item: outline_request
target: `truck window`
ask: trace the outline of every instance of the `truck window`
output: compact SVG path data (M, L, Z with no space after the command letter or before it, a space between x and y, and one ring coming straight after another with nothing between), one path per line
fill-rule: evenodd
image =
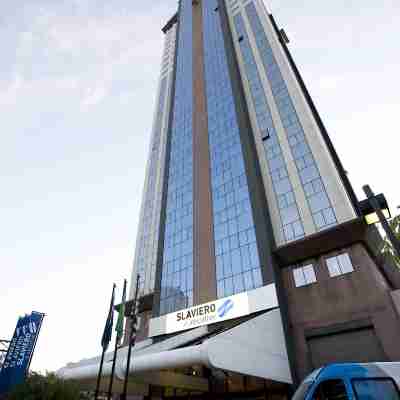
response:
M353 387L357 398L357 400L377 400L381 399L390 400L400 400L399 392L396 387L394 382L390 379L382 378L384 379L358 379L352 380Z
M343 381L339 379L333 380L328 380L321 382L314 393L313 400L348 400L347 393L345 385Z

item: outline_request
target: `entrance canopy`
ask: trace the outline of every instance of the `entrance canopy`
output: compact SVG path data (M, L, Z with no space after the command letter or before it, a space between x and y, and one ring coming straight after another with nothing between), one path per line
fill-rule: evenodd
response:
M130 384L130 392L141 393L145 394L146 385L150 384L204 392L208 390L208 381L202 377L184 375L175 371L188 367L206 367L213 371L227 371L283 383L292 383L280 312L279 308L275 308L214 336L209 337L208 327L201 327L170 338L158 343L154 343L150 340L141 343L136 347L131 359L130 374L132 378ZM79 381L87 387L94 388L99 368L99 358L75 363L57 371L58 376L64 379ZM127 357L127 349L123 348L118 353L116 369L116 392L121 385L124 378ZM110 377L111 370L112 353L107 355L103 370L104 378ZM103 380L105 388L107 379Z

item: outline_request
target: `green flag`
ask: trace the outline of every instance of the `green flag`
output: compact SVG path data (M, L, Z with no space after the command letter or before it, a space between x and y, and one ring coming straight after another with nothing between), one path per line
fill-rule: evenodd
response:
M118 317L116 327L115 329L117 333L117 339L118 343L120 343L123 336L124 320L125 313L126 293L127 282L125 279L124 284L124 286L123 291L122 300L121 304L120 304L115 307L117 312L118 312Z

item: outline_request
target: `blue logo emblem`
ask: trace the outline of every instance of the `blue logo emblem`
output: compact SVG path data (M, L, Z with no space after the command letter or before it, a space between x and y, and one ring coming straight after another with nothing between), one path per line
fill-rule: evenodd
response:
M217 311L220 318L224 317L234 306L234 302L230 299L227 299L218 309Z

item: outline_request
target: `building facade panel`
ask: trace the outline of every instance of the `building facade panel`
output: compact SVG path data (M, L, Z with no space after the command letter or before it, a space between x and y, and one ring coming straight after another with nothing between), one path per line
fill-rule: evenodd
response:
M136 283L136 275L140 274L140 286L141 294L148 294L154 292L156 270L158 241L161 212L162 192L164 177L168 122L171 105L171 95L173 80L176 30L174 26L165 37L164 50L155 111L150 145L149 158L147 162L146 171L136 244L131 280L130 298L134 298Z
M288 61L278 58L275 52L282 56L279 40L271 26L266 29L267 24L271 25L263 4L258 0L239 2L233 13L229 0L226 1L230 10L231 27L236 36L238 58L242 66L243 81L246 80L245 62L241 49L247 45L242 43L247 42L254 59L255 67L258 71L263 87L263 91L266 98L282 152L283 162L290 178L298 209L297 213L302 223L305 235L309 235L336 224L337 220L336 214L340 215L341 222L354 218L356 214L345 191L320 132L316 130L316 124L310 111L304 112L304 104L299 108L300 89L296 88L296 96L291 93L295 90L290 85L295 85L293 74L289 69ZM275 227L275 238L278 245L296 239L296 232L287 229L284 235L278 233ZM247 90L247 99L251 113L257 114L257 109L250 104L254 101L251 90ZM275 215L279 204L270 203L271 214ZM296 214L290 208L288 217L294 219ZM256 114L253 118L253 123L258 120ZM289 84L287 80L288 74L291 74ZM271 194L267 194L267 198L271 198ZM241 31L237 31L238 26Z
M216 299L216 286L215 251L213 237L213 223L212 198L209 141L208 133L207 100L205 70L205 45L206 41L205 34L203 2L193 2L193 52L196 62L193 63L193 79L194 111L193 130L194 178L193 182L194 190L194 280L194 304L200 304Z
M275 58L286 85L301 125L302 125L310 148L324 182L325 188L339 223L342 223L356 217L357 214L355 208L358 204L353 204L350 198L349 190L352 191L352 187L345 188L343 180L344 178L340 176L339 167L333 159L332 149L328 148L327 140L322 133L323 127L319 126L317 119L306 100L304 91L303 91L291 65L287 55L284 51L281 43L283 40L277 33L273 25L272 18L268 13L264 3L259 0L251 0L245 8L254 7L260 20L261 25L269 40L272 52ZM253 6L249 5L253 2Z
M267 77L272 91L275 103L277 106L290 146L291 154L296 166L303 190L306 196L307 202L312 215L315 227L317 231L335 225L337 221L336 215L326 191L325 183L321 177L321 174L309 145L309 141L305 134L305 130L300 121L279 66L273 53L270 42L261 23L260 17L253 1L245 7L246 14L251 27L264 68Z
M239 44L240 53L243 63L243 77L247 80L250 91L250 101L255 114L257 125L263 144L266 161L275 199L275 203L279 211L280 219L280 234L278 238L287 241L298 239L304 237L304 229L294 193L292 182L283 154L281 145L264 90L257 65L248 37L241 14L236 14L234 18L234 24Z
M203 2L204 32L205 76L207 100L208 127L211 161L211 180L213 203L213 217L217 283L217 293L219 298L225 297L262 286L261 262L258 252L256 235L242 150L237 119L225 50L224 40L219 13L216 11L219 3L215 0Z
M293 329L292 333L296 343L297 369L302 379L313 369L319 367L326 361L333 362L348 361L353 354L351 350L359 340L357 357L351 361L379 361L373 358L380 353L380 361L391 361L400 358L400 350L397 346L395 336L400 334L399 318L390 296L391 287L363 244L355 244L313 258L287 268L283 272L284 283L289 303L289 318ZM297 287L295 270L306 265L313 265L316 279ZM331 344L322 352L318 352L320 344ZM342 354L336 352L338 348L342 349Z

